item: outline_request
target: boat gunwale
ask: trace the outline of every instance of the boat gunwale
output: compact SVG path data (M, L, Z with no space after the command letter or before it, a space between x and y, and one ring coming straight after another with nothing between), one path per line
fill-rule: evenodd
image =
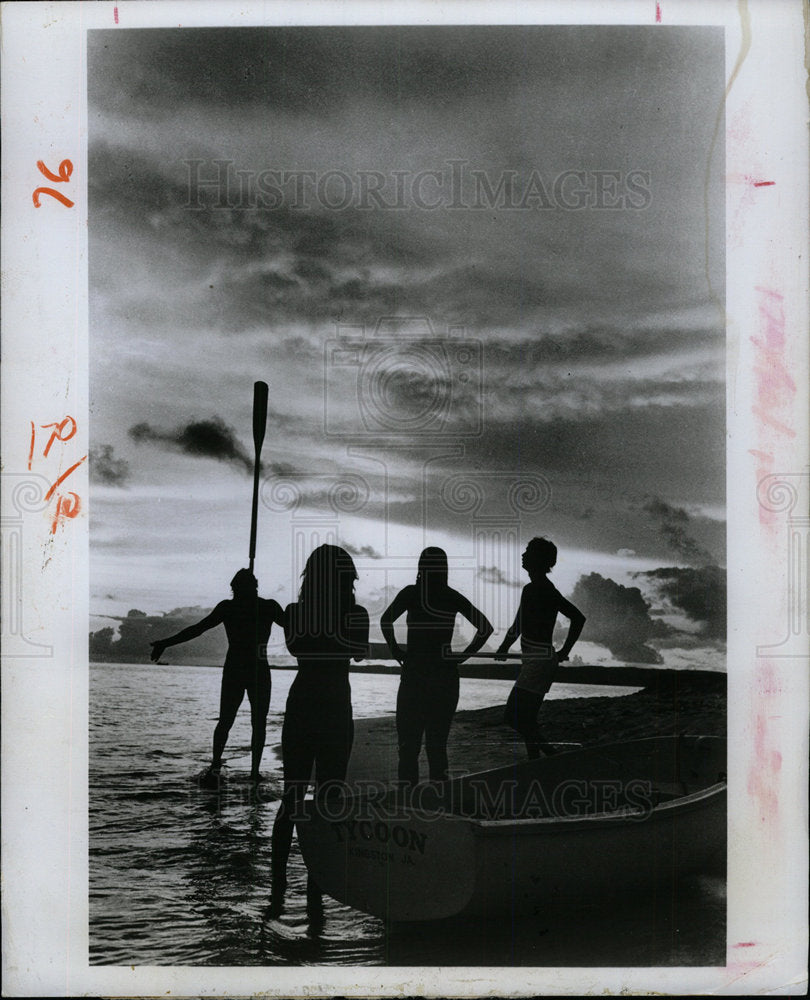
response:
M586 829L619 824L636 825L648 822L653 818L664 818L673 811L689 811L711 800L719 799L727 790L727 778L718 781L659 803L648 810L605 811L587 816L568 816L560 815L529 817L511 817L488 819L453 811L447 808L413 807L404 802L394 802L394 815L375 811L374 821L393 822L405 818L404 813L423 822L452 822L469 824L474 830L496 832L500 829L521 830L542 828L544 832L556 827L567 832L580 826ZM558 761L570 755L582 755L597 751L601 752L634 744L652 744L660 742L680 743L684 740L709 740L719 745L727 742L723 736L699 734L644 737L578 748L546 759ZM522 761L460 776L451 780L448 785L467 783L502 772L513 773L515 768L527 768L536 762ZM384 801L362 790L348 790L343 793L343 805L355 806L362 811L364 805L381 806ZM352 816L341 817L318 817L329 822L344 822ZM308 794L305 801L309 804L315 801L314 796ZM393 784L388 792L395 790Z
M719 801L727 791L727 781L722 781L677 798L660 803L647 812L634 811L618 812L605 812L579 817L552 816L494 819L489 820L455 815L459 818L465 819L476 829L489 832L495 832L500 829L535 829L540 826L549 828L558 827L561 832L568 832L577 825L588 829L598 826L616 825L621 824L640 826L654 818L665 818L667 812L682 812L689 811L709 800Z
M658 804L648 811L636 810L601 812L586 816L557 816L517 817L498 819L485 819L441 809L430 810L401 806L402 810L388 815L384 812L375 813L372 817L364 817L364 821L384 822L400 822L409 817L428 823L443 822L463 823L482 831L494 832L500 829L527 829L564 827L566 832L578 826L590 829L594 827L619 824L636 825L649 822L653 817L665 818L667 813L689 811L711 800L720 800L728 790L726 780ZM345 822L353 817L349 816L344 817L317 817L328 823ZM360 807L371 801L358 796L357 801ZM315 801L309 796L306 801L309 805Z

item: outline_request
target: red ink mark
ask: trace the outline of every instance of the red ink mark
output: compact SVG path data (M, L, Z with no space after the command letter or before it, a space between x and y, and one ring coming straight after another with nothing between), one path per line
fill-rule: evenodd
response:
M660 4L657 0L656 5L656 23L661 23L662 18L662 14Z
M69 181L73 171L73 164L68 158L60 162L58 174L55 174L48 169L42 160L37 160L37 166L41 173L49 180L55 183L65 182Z
M114 23L117 25L119 22L118 8L116 5L114 8Z
M754 187L770 186L775 185L775 181L759 181L754 183Z
M57 487L71 475L87 457L86 455L73 465L55 481L46 494L44 499L47 501L52 497Z
M32 467L33 454L35 445L35 440L36 432L35 425L33 421L31 421L31 434L30 447L28 461L28 470L30 471Z
M732 947L739 948L748 947L752 947L756 946L756 942L750 941L748 942L741 942L737 943Z
M81 510L81 502L77 493L68 490L67 494L57 494L54 517L51 526L51 531L54 535L61 520L75 518ZM42 454L46 458L54 442L58 440L63 443L72 439L77 431L77 422L72 416L68 415L60 421L40 425L40 429L50 429L51 433ZM60 486L89 456L85 455L59 476L49 489L44 498L46 502L52 498ZM31 420L31 437L28 466L31 469L35 449L36 435L36 424Z
M751 410L764 423L785 435L792 438L796 436L796 432L786 424L774 418L761 407L755 405Z
M43 429L54 427L55 429L51 434L42 456L47 457L54 440L58 440L64 442L68 441L75 435L77 428L76 421L72 416L68 415L60 422L41 425ZM71 430L67 434L63 436L63 431L68 422L72 425Z
M770 288L758 286L759 335L749 338L756 350L753 367L756 380L755 396L751 411L758 418L758 435L754 456L771 464L777 437L796 438L796 432L792 425L792 406L796 391L796 383L788 367L787 352L786 321L783 296ZM772 526L774 522L774 513L759 505L760 524ZM763 470L761 461L757 474L768 470Z
M79 496L75 493L71 491L68 495L74 499L71 501L68 496L62 495L58 496L56 509L51 531L55 534L61 518L74 518L79 514L81 507Z
M67 208L73 207L74 202L52 188L41 187L34 190L32 197L34 206L40 208L40 194L46 194L51 196L63 204Z
M59 165L58 174L55 174L47 168L42 160L37 160L37 166L41 173L49 180L55 183L66 183L71 177L73 170L73 163L68 159L63 159ZM60 202L67 208L73 207L74 202L53 188L39 187L32 194L33 203L35 207L40 208L40 195L47 194Z
M774 747L768 724L766 709L758 698L755 703L760 707L753 717L754 739L754 760L748 774L747 789L750 796L758 801L761 823L777 821L779 809L779 797L777 776L782 764L782 754ZM772 663L766 661L757 669L756 684L757 690L766 696L776 694L780 691L779 681Z

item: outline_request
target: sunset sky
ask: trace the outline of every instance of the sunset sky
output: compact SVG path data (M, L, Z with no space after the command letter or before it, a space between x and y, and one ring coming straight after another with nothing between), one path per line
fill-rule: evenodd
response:
M639 587L661 629L643 635L669 664L721 664L723 631L707 590L725 564L725 417L723 121L724 55L722 30L666 27L455 27L123 30L89 32L91 415L92 427L91 628L137 607L150 615L221 600L236 569L247 563L252 458L251 403L256 378L271 386L256 570L263 595L294 600L305 540L335 536L356 556L359 597L377 618L394 590L412 580L422 545L439 544L449 552L452 584L479 602L499 631L507 626L519 598L521 545L538 533L554 539L561 553L552 577L562 592L611 607L634 607L628 588ZM611 660L596 631L582 649Z

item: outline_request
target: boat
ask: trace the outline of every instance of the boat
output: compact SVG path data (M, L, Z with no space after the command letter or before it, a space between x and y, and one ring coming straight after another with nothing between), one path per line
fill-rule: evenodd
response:
M726 739L712 736L664 736L589 747L460 777L438 786L426 782L407 793L385 786L346 787L306 800L296 828L307 870L325 893L342 903L391 922L427 921L459 916L530 913L555 900L594 900L703 872L724 873L726 838Z

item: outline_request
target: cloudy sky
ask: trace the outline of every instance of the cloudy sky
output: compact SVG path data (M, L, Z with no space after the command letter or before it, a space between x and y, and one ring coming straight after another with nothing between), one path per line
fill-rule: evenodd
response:
M507 625L519 595L521 543L543 533L559 544L556 585L584 602L638 610L636 587L650 610L636 638L671 663L713 657L724 632L712 588L722 587L725 558L725 360L721 310L724 283L722 154L723 40L721 30L651 27L461 27L123 30L89 32L92 565L91 611L97 616L210 605L228 593L228 579L247 559L252 461L251 408L254 379L271 386L256 567L263 594L294 600L302 557L315 541L335 536L357 556L360 596L374 614L410 579L423 544L444 545L451 559L451 582L481 604L499 629ZM634 654L605 635L600 639L615 657Z

